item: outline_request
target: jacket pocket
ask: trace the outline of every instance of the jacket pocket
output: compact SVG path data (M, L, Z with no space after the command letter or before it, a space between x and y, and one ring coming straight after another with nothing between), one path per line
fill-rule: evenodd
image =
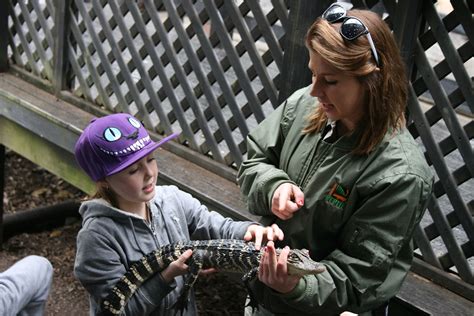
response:
M355 229L350 240L348 250L351 256L357 259L359 268L358 269L360 274L358 278L353 280L355 285L362 293L371 288L373 289L382 283L388 274L392 263L390 251L384 248L378 243L371 240L367 228L362 228L360 227Z

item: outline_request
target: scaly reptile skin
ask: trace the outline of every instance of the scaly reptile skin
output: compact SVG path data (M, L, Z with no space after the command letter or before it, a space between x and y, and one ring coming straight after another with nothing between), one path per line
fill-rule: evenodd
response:
M167 245L147 254L138 261L132 264L126 273L110 291L108 295L101 304L103 315L118 315L122 313L128 301L140 286L144 282L153 275L163 270L189 248L194 252L188 262L190 276L184 286L183 292L176 305L180 309L185 308L188 293L197 279L199 270L210 268L215 268L219 271L228 272L236 272L244 274L243 280L248 289L248 281L256 276L263 250L256 250L254 243L241 240L230 239L191 241L183 243L175 243ZM288 258L288 274L303 276L303 275L316 274L323 272L326 268L321 264L314 261L310 258L307 250L291 249ZM249 291L252 304L256 306L252 293ZM278 255L282 249L276 249Z

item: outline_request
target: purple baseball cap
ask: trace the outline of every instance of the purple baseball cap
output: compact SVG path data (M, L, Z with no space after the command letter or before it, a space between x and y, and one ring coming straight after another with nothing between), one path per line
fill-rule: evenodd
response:
M100 118L93 119L83 131L75 145L75 156L76 160L82 169L89 175L92 180L97 181L121 171L149 154L166 142L177 137L180 134L174 133L164 138L158 142L153 141L140 121L136 118L129 114L122 113L108 115Z

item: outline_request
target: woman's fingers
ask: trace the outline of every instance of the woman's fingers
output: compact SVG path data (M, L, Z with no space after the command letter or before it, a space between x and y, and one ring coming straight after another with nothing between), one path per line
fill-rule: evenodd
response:
M295 203L297 204L299 208L303 206L304 204L304 194L298 186L294 186L294 184L292 187L294 199Z
M294 213L301 208L304 204L304 194L300 188L293 184L289 183L283 183L276 189L273 195L271 209L274 214L281 219L286 220L292 217Z

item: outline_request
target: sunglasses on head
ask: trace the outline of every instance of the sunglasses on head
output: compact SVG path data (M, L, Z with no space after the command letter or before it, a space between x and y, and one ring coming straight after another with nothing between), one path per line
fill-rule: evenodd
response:
M368 28L365 26L361 20L355 17L347 16L347 12L345 8L340 5L334 2L330 7L329 6L321 16L330 23L342 22L340 29L340 33L343 38L349 41L352 41L363 35L367 35L368 40L370 45L373 56L376 62L377 66L379 66L379 60L377 52Z

